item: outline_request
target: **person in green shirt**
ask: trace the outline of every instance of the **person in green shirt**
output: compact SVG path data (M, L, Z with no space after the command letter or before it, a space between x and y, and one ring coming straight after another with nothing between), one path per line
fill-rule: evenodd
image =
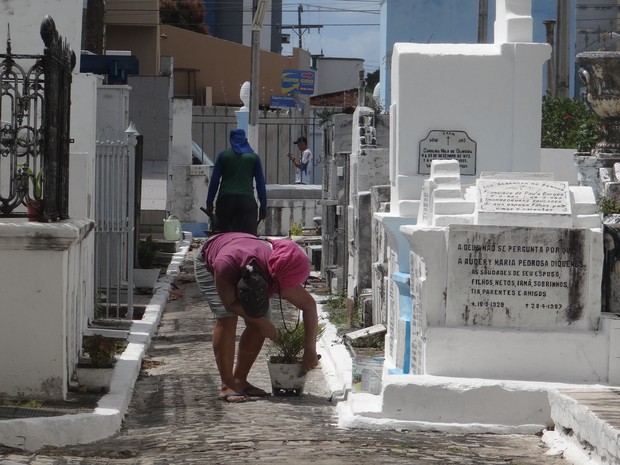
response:
M219 153L215 160L212 177L209 185L206 206L206 211L213 222L214 206L214 201L217 197L215 204L215 214L219 232L244 232L257 235L258 222L266 217L266 186L261 162L259 157L250 146L243 129L236 128L230 131L230 148ZM259 210L254 193L254 180L260 205Z

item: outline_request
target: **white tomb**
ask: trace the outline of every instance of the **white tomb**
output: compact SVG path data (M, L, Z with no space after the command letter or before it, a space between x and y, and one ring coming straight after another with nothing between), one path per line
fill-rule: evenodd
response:
M392 187L391 212L401 216L415 216L424 179L428 176L431 161L435 159L459 159L463 176L478 176L481 171L538 171L540 164L541 78L543 65L550 56L551 45L532 42L531 0L514 1L496 0L495 44L433 44L395 43L392 55L392 81L390 176Z
M587 187L568 186L567 182L557 182L539 173L483 173L475 186L464 187L459 184L459 162L453 161L433 161L430 178L425 181L418 224L400 227L410 246L410 288L413 298L410 373L457 377L569 383L620 383L620 365L609 349L620 343L612 340L611 329L620 323L614 315L601 313L601 286L603 253L601 224L592 190ZM395 340L406 340L405 335L396 334Z

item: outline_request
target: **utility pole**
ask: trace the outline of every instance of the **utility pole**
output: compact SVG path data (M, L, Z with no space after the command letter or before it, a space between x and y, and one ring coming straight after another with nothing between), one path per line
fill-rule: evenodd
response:
M257 150L258 142L258 123L259 101L259 86L260 66L259 62L260 58L260 36L264 18L268 5L268 0L258 0L253 16L251 31L251 70L249 119L248 132L248 139L250 146Z
M477 43L486 43L488 35L488 0L479 0L478 13L478 26Z
M298 48L302 49L302 30L301 28L302 24L301 15L303 11L303 5L299 3L298 10Z
M547 20L542 22L544 23L546 30L546 39L547 43L551 45L552 52L550 57L547 63L547 74L546 78L547 84L547 90L552 96L556 96L555 75L555 68L554 64L555 60L554 35L555 37L554 29L556 22L555 20Z
M303 34L311 29L315 29L319 30L324 26L315 24L303 25L302 20L303 5L299 3L298 10L298 23L295 25L282 25L281 30L289 29L293 31L298 37L298 48L302 49L302 38Z
M555 77L555 89L558 97L569 97L569 83L570 65L569 60L570 34L570 2L563 0L557 0L557 6L556 44Z

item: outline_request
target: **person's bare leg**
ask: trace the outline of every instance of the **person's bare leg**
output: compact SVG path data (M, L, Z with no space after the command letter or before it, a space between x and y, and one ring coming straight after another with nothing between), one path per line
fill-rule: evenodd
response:
M245 328L241 336L239 344L239 350L237 359L237 363L234 370L234 376L236 385L245 393L252 396L263 396L268 394L261 389L251 385L247 380L250 371L256 359L262 348L265 338L256 329L250 326Z
M223 392L229 389L239 392L242 387L237 385L233 372L235 352L237 317L226 317L224 318L217 318L213 332L213 349L217 366L221 380L221 391Z

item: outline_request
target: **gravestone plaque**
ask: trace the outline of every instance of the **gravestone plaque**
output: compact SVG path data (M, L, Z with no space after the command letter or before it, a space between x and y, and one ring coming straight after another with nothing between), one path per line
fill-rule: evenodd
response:
M527 329L584 329L588 324L585 305L588 293L587 264L590 255L588 229L508 227L498 226L460 225L450 227L448 253L447 311L446 320L449 326L517 327Z
M476 223L481 224L513 226L572 227L573 221L571 209L570 194L568 182L552 181L501 179L488 179L482 178L477 181L477 200Z
M425 138L419 142L419 149L418 174L428 175L431 171L431 164L433 160L458 160L461 175L476 175L476 142L469 138L465 131L453 130L431 130Z
M514 212L545 214L570 214L570 201L568 183L556 181L537 181L494 179L479 179L477 183L479 202L479 212L500 213L516 213Z

